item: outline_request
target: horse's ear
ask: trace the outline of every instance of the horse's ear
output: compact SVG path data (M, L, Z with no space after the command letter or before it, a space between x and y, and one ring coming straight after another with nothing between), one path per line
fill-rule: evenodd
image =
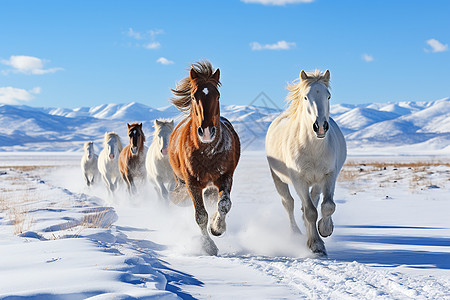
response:
M154 127L157 127L160 123L156 118L154 121Z
M308 79L308 76L304 70L303 69L300 73L300 76L301 80L305 80Z
M139 122L138 127L142 128L142 123L140 123Z
M219 82L220 76L220 69L218 68L211 77L216 81Z
M190 78L192 79L196 79L198 76L197 72L193 69L195 68L191 68L190 73Z
M330 71L327 69L324 74L324 80L328 82L330 79Z
M131 127L131 126L128 122L127 125L128 129L132 128Z
M174 120L171 120L170 123L170 124L173 128L174 124Z

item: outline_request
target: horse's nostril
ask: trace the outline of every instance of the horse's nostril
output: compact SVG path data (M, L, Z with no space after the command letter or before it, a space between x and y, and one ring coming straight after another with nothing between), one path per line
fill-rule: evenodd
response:
M215 131L216 131L215 127L213 127L210 129L211 133L211 137L213 137L215 135Z
M326 132L329 128L329 124L326 120L324 123L324 129Z
M318 121L314 122L313 126L313 130L316 132L318 132L319 128L318 122L316 122Z
M199 136L203 136L204 132L204 131L201 126L199 127L198 128L198 134Z

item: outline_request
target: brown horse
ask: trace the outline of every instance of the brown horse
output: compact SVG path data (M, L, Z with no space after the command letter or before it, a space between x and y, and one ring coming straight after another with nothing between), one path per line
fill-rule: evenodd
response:
M124 147L119 156L119 169L122 177L126 183L130 193L136 193L135 179L145 180L146 175L145 164L145 159L146 153L144 144L145 138L144 134L142 130L142 123L132 123L131 125L127 123L128 128L129 144L125 147Z
M219 69L215 70L207 60L192 65L189 76L183 79L172 92L176 97L171 100L173 104L182 111L189 112L189 116L179 123L171 135L169 146L169 160L174 172L177 186L171 194L171 198L175 202L179 201L180 195L186 195L186 190L192 199L195 209L195 219L201 230L203 249L210 255L217 255L218 249L208 233L207 227L208 223L208 214L205 208L202 193L205 188L214 187L218 190L217 203L217 210L210 222L210 230L213 235L219 236L225 232L226 228L225 218L231 207L230 195L233 175L240 156L240 142L237 134L228 120L220 116L219 93L218 89L220 73Z

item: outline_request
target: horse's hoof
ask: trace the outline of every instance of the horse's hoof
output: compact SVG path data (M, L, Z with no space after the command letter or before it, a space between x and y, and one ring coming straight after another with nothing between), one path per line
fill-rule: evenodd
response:
M324 220L323 217L318 223L318 230L320 234L322 237L326 237L330 236L333 232L334 226L331 218L328 218L328 220Z
M315 253L313 250L313 252L315 256L315 258L326 258L328 256L326 250L324 249L322 250L317 250Z
M322 240L316 241L314 242L310 240L308 240L307 243L308 248L314 253L315 257L326 257L327 255L327 253L324 244Z
M212 235L217 236L221 236L226 230L226 226L225 217L221 217L219 213L216 212L214 216L211 221L210 227L210 231Z
M202 247L203 249L208 255L213 256L217 256L218 252L218 249L214 242L213 242L211 238L204 236L202 238Z

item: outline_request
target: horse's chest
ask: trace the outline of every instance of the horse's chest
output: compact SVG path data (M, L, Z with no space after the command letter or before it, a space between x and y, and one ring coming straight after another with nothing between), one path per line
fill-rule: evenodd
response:
M214 181L222 175L227 171L227 161L228 163L227 156L223 153L217 153L214 155L208 155L199 151L198 155L193 155L191 161L191 166L193 175L201 178L205 178L206 181Z
M302 179L311 184L319 183L323 181L324 177L332 171L332 169L326 158L321 159L317 159L317 157L311 157L305 156L297 159L295 162L296 169L298 174Z

